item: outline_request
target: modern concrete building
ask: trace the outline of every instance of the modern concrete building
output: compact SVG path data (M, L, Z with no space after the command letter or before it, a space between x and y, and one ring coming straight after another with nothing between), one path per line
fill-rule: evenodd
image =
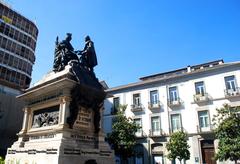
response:
M22 89L25 89L29 87L31 80L32 67L35 61L35 55L34 55L38 33L38 29L34 23L23 16L1 1L0 2L0 156L4 155L7 147L10 146L16 137L16 133L20 130L23 116L22 107L24 102L20 102L15 99L15 96L20 94Z
M240 91L238 86L240 83L240 62L226 63L222 60L218 60L212 62L191 66L172 71L161 73L140 78L139 82L129 84L108 89L107 92L110 97L105 100L104 121L104 128L106 133L110 133L112 128L112 121L116 112L118 104L127 104L127 108L125 112L126 116L133 118L135 122L139 124L141 128L136 134L138 143L135 148L135 156L131 159L133 163L147 163L156 164L154 163L168 164L173 163L166 158L167 153L166 144L169 139L169 135L173 132L180 130L185 130L188 134L188 144L191 146L189 150L191 154L190 160L186 161L187 164L206 164L225 163L212 160L214 153L217 149L217 143L214 137L212 122L213 115L216 114L216 108L220 108L225 102L233 106L240 106ZM228 161L227 164L232 163Z

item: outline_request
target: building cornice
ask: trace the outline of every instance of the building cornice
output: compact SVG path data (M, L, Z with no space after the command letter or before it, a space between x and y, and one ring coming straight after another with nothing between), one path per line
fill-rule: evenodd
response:
M170 77L160 78L155 78L141 81L133 83L132 83L125 85L114 87L106 90L106 92L111 93L111 92L115 92L127 89L132 89L130 88L138 87L146 85L148 85L156 83L161 83L161 82L165 83L171 80L175 79L177 80L183 78L195 76L204 73L208 73L217 70L225 68L228 68L234 66L240 66L240 62L234 62L230 63L226 63L217 65L213 67L209 67L200 69L194 71L188 72L182 74L169 76Z

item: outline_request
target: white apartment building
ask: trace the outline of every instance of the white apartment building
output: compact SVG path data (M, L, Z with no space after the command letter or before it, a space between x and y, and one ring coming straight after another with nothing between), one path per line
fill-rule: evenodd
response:
M135 122L141 125L141 129L136 133L138 143L135 147L135 156L131 158L131 163L143 164L152 164L159 163L164 164L179 163L167 159L167 155L166 144L169 139L169 135L173 132L179 130L185 130L188 134L188 144L191 146L189 150L191 155L190 160L185 161L188 164L209 164L224 163L228 164L232 162L221 162L212 160L214 153L217 149L217 143L214 137L212 122L213 115L216 114L216 108L220 108L225 102L233 106L240 106L240 90L238 86L240 83L240 62L226 63L222 60L218 60L212 62L191 66L168 72L142 77L139 82L129 84L113 88L106 90L109 96L105 101L105 108L103 118L104 129L105 133L110 133L112 128L112 120L116 112L116 107L120 104L127 104L127 108L125 112L126 116L133 118Z

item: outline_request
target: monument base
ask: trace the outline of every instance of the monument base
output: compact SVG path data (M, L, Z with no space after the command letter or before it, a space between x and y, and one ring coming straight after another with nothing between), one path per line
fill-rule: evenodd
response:
M24 119L22 129L18 134L19 138L8 150L7 155L5 160L6 164L96 164L114 164L114 152L111 150L109 145L104 140L105 136L102 129L102 125L100 120L103 108L103 103L105 96L105 92L99 87L101 86L93 74L81 67L68 66L67 65L63 71L55 73L51 72L44 77L41 81L21 95L17 98L24 100L27 104L24 109ZM75 68L80 70L76 71L71 70Z
M18 141L13 144L12 147L8 149L8 153L6 157L6 164L85 164L89 161L94 161L98 164L114 164L114 155L108 144L104 142L104 136L98 135L98 136L86 134L80 134L70 130L69 132L51 134L51 133L35 136L31 136L28 142L23 142L24 138L20 137Z

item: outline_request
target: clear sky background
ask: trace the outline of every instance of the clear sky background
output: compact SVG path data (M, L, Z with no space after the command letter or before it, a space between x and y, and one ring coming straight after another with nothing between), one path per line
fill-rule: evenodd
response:
M226 62L240 61L240 0L141 0L6 0L11 6L11 7L31 20L35 21L39 30L36 52L36 60L32 73L33 83L41 79L43 75L52 70L55 41L57 35L62 41L68 31L73 34L72 44L76 50L84 48L84 36L89 35L94 42L99 65L95 67L95 73L100 80L105 80L110 87L126 84L138 81L139 77L172 70L196 64L222 59Z

